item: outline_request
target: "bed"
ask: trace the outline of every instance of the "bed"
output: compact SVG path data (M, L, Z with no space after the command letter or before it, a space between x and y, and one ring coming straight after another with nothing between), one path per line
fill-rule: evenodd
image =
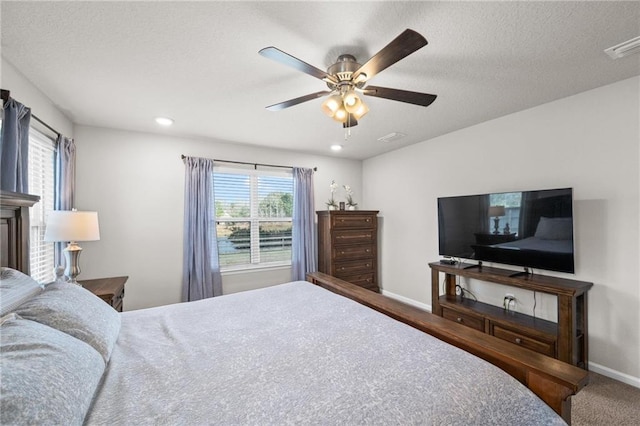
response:
M472 424L562 424L570 419L570 396L587 383L587 372L488 336L320 273L311 274L303 281L199 301L119 313L86 290L66 283L53 283L44 290L16 269L3 269L3 283L1 417L1 424L47 423L52 424ZM4 306L9 283L28 294L8 308Z

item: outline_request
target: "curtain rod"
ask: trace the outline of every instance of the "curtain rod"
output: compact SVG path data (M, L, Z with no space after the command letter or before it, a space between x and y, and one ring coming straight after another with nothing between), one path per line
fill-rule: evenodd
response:
M49 130L56 134L58 137L62 134L56 130L38 117L34 114L32 112L31 117L33 118ZM3 102L6 103L9 101L10 97L10 90L0 89L1 90L0 95Z
M238 164L249 165L253 165L255 170L256 168L257 170L257 166L283 168L293 169L295 167L291 166L276 165L259 163L245 162L229 160L213 159L214 162L220 162ZM185 155L181 155L181 159L185 160L186 156ZM317 167L314 167L313 170L317 172Z

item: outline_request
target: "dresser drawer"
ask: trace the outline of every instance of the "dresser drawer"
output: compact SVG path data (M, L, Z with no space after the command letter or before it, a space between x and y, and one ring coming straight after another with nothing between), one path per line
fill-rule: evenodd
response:
M519 332L516 332L494 325L493 330L493 335L501 339L518 345L548 356L555 357L555 342L547 342L533 338L533 337L525 335Z
M346 278L353 275L372 274L375 272L375 262L372 260L362 260L364 261L352 262L336 262L333 275L338 278Z
M372 229L376 228L377 224L377 217L373 215L369 214L336 214L331 217L331 224L332 228L337 229L342 229L367 228Z
M484 318L465 313L461 313L457 311L444 307L442 309L442 316L446 319L454 321L474 329L484 332L485 327L484 324Z
M372 244L376 242L376 234L374 231L366 230L343 230L339 231L334 231L333 236L333 245L358 244Z
M359 286L365 288L376 291L378 291L378 286L375 281L373 272L368 274L361 274L347 277L343 278L344 280Z
M333 247L332 250L333 258L337 261L373 257L375 254L374 246L370 244L366 245L346 246Z

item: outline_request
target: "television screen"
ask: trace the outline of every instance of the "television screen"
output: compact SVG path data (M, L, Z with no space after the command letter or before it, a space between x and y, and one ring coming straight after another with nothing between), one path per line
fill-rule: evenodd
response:
M498 193L438 198L439 255L490 262L563 272L574 273L573 212L572 188Z

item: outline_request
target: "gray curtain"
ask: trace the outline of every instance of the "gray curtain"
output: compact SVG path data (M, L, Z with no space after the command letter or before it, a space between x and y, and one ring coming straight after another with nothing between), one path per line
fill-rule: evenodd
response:
M293 207L292 252L292 280L305 280L306 274L317 270L316 249L315 219L313 173L313 169L297 168L293 168L294 193L293 196Z
M213 160L193 157L185 157L185 191L183 253L183 278L182 301L193 301L220 295L222 294L222 282L219 265L215 226L215 209L213 209Z
M28 161L29 129L31 112L29 108L18 102L13 99L9 99L4 105L3 110L3 114L2 129L0 137L0 189L20 193L28 193Z
M72 210L75 206L75 185L76 167L75 163L76 155L76 148L74 140L59 134L56 142L55 163L55 175L54 210ZM64 260L63 251L65 247L65 242L57 242L55 245L55 266L64 265Z

